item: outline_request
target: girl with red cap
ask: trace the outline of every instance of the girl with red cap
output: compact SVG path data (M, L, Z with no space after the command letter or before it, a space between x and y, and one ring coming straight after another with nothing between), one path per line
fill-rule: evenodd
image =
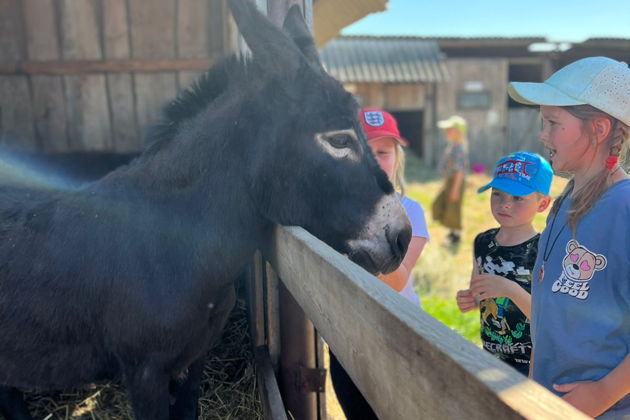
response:
M396 121L392 115L384 111L374 108L364 108L360 114L360 119L369 144L378 163L388 176L395 189L399 192L402 204L406 211L412 227L412 238L402 263L396 271L386 275L379 275L380 279L413 303L420 306L420 301L414 289L411 277L411 272L421 254L423 249L429 238L428 231L423 209L419 203L405 196L404 161L404 152L402 146L407 146L408 142L400 134Z
M404 152L401 146L407 146L408 142L401 136L395 118L390 114L382 110L374 108L366 108L360 111L360 117L365 135L377 161L400 195L401 202L406 211L412 227L412 237L406 254L400 266L394 272L384 275L378 275L381 280L414 304L420 307L420 301L415 291L411 275L412 270L420 256L429 237L424 211L419 203L405 196L404 163ZM330 370L332 383L339 402L348 420L364 420L377 419L377 417L332 352L330 352Z

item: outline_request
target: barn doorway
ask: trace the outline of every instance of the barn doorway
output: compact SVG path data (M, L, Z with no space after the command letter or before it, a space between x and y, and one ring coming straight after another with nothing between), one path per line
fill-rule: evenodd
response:
M422 133L423 133L423 110L411 110L409 111L402 111L390 112L396 118L401 136L409 141L409 147L418 157L423 158L423 145L424 141Z

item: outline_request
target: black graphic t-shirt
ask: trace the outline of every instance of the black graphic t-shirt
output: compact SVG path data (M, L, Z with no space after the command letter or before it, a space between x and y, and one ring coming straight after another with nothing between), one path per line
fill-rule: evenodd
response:
M508 297L482 299L480 305L481 339L484 349L492 353L501 360L511 365L526 375L529 367L532 346L530 334L530 324L527 318ZM483 273L493 274L504 277L518 284L530 294L532 273L536 258L538 242L540 233L525 242L514 246L501 246L496 243L496 235L500 229L494 228L480 234L474 240L474 252L476 263Z

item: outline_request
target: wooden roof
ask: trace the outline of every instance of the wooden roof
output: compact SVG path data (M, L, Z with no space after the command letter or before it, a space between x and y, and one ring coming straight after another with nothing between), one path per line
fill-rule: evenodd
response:
M410 37L343 36L334 39L321 49L321 56L326 68L335 78L345 83L371 82L390 83L431 83L444 81L448 77L443 58L437 43L433 40Z
M387 0L315 0L313 5L314 27L315 40L319 48L338 35L343 28L361 19L369 14L386 10Z

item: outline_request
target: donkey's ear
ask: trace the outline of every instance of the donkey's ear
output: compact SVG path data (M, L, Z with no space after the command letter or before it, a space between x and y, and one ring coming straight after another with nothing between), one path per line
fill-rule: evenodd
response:
M300 7L295 3L289 10L286 16L283 24L283 28L293 40L301 52L305 55L309 62L321 66L319 55L310 31L309 30L302 16Z
M300 66L301 54L293 42L281 29L276 27L264 16L258 10L251 0L230 0L229 5L235 21L253 55L255 60L259 61L265 69L290 74L297 72Z

